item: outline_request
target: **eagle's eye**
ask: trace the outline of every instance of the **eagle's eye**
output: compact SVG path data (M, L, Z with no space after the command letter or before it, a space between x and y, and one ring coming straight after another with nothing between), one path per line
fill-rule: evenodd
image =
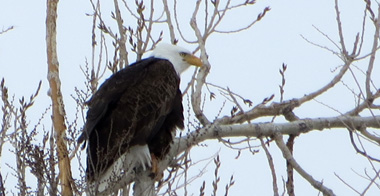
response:
M186 57L184 56L189 55L185 52L181 52L178 54L182 57Z

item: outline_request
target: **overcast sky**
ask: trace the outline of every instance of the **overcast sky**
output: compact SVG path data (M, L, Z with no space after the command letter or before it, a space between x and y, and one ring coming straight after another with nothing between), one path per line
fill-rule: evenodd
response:
M338 51L338 49L314 28L313 25L328 35L338 44L339 41L333 0L306 1L298 0L285 1L277 0L261 0L251 8L245 8L227 15L219 30L229 30L246 26L266 5L272 9L262 20L250 29L237 34L215 34L206 42L212 68L207 81L228 88L251 100L256 104L272 94L276 94L275 101L279 101L278 86L282 83L278 71L283 63L288 65L286 76L285 99L298 98L323 86L336 74L333 70L342 64L339 58L331 53L306 42L301 35L314 42ZM0 78L5 78L11 94L16 94L16 98L34 93L40 79L43 83L42 90L36 102L36 107L29 115L32 125L51 102L47 95L48 83L46 79L47 71L45 41L45 25L46 1L0 0L0 28L4 29L14 25L14 29L0 36ZM365 168L371 170L367 160L354 152L346 130L326 130L322 132L315 131L299 137L295 145L295 158L315 179L322 180L327 187L332 188L337 195L355 195L350 189L336 178L335 173L360 190L368 183L353 172L362 174ZM86 59L91 59L91 32L92 18L85 13L92 13L89 1L66 0L59 2L58 29L58 51L63 91L69 120L74 119L75 105L70 97L76 85L83 88L83 77L79 66L84 66ZM239 159L235 159L237 152L226 148L217 142L209 142L207 147L196 147L192 153L192 158L197 161L211 156L220 150L222 183L220 187L224 188L225 184L233 173L236 182L229 192L233 195L272 195L271 178L264 152L253 155L247 151L243 151ZM344 30L350 50L356 34L360 31L364 5L362 1L340 1ZM336 90L332 90L317 99L343 113L351 108L355 104L353 96L341 83ZM313 100L294 112L301 118L312 118L340 115L337 112ZM282 191L281 178L285 178L285 164L281 155L274 143L270 148L275 160L279 187ZM315 195L319 194L306 182L296 175L296 195ZM209 180L207 190L211 189L211 180L213 176L213 167L211 166L204 178L194 182L188 191L197 195L203 179ZM206 112L212 120L218 112L222 98L219 94L218 98ZM4 177L8 152L3 152L1 159L1 171ZM180 16L184 21L192 13L184 11ZM206 162L202 162L199 167L192 170L195 176ZM352 78L344 77L345 83L352 84ZM195 47L180 42L181 46L192 49ZM380 190L372 189L371 195L380 194ZM365 43L365 51L369 51L370 41ZM379 68L375 68L373 75L379 75ZM256 122L264 122L268 119L260 119ZM366 25L369 32L374 28ZM169 40L168 35L164 35L164 40ZM189 38L194 38L189 30ZM226 108L224 112L228 113L230 108ZM193 73L189 70L188 75ZM367 35L369 40L371 35Z

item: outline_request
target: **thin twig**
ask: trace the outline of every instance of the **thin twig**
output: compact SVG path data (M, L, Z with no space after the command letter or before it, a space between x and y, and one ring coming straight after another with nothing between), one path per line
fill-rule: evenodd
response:
M341 21L339 8L338 4L338 0L335 0L335 4L336 18L338 26L338 30L340 41L342 54L345 59L349 58L348 57L348 53L345 45L343 33L342 23Z
M274 196L279 196L277 182L275 167L274 165L272 156L269 151L267 147L266 146L265 141L264 143L263 138L259 138L260 140L261 146L264 150L267 158L271 173L272 177L272 184Z
M5 33L9 31L14 29L14 26L10 26L5 29L3 29L0 31L0 35Z
M353 137L353 130L349 130L349 134L351 143L357 153L358 153L373 161L380 162L380 160L373 157L367 154L367 152L360 150L357 146Z
M337 174L334 172L334 175L343 183L348 187L355 192L360 195L360 192L358 191L343 179Z

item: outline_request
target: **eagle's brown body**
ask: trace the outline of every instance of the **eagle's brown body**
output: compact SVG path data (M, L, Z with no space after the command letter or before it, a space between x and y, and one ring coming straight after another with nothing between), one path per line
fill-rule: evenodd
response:
M96 180L106 170L123 154L128 152L131 147L138 145L148 145L150 153L154 154L158 158L162 158L168 151L173 138L173 134L177 128L184 128L183 117L182 95L179 89L180 78L172 64L167 60L152 57L138 62L114 74L101 85L99 89L93 96L88 103L89 108L85 126L83 132L78 141L80 143L87 140L87 166L86 175L89 182Z

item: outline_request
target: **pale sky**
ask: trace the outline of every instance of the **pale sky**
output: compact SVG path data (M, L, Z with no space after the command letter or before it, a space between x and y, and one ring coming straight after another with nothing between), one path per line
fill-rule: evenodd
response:
M228 87L233 91L251 100L256 104L272 94L276 94L275 101L279 101L279 87L282 81L278 71L283 63L287 64L285 94L285 99L297 98L321 88L336 74L333 70L342 64L341 60L330 52L314 46L304 40L301 35L309 40L337 51L339 50L312 26L317 27L337 43L339 42L334 4L332 0L307 1L297 0L285 1L277 0L262 0L250 8L244 8L237 12L231 12L221 24L219 30L228 30L243 27L259 14L265 6L272 8L263 19L248 30L232 34L214 34L206 44L212 68L207 81L223 87ZM36 89L39 81L42 80L42 89L33 109L29 113L31 127L50 104L50 99L47 95L48 85L46 78L47 72L45 40L45 25L46 1L0 0L0 30L14 25L14 29L0 36L0 78L4 77L12 95L16 94L16 100L22 96L29 97ZM355 153L350 143L347 130L315 131L302 135L295 142L295 157L299 164L317 180L321 181L337 195L356 195L334 175L334 172L360 191L369 183L354 172L364 174L365 169L372 172L369 162L363 157ZM70 95L74 94L74 87L84 88L84 79L79 66L85 66L85 61L91 59L91 32L92 18L85 14L93 12L89 1L66 0L59 2L58 29L58 54L61 71L60 75L69 120L74 120L75 104ZM219 154L222 159L220 191L220 195L224 195L224 187L233 173L236 184L230 189L230 195L272 195L272 181L264 151L253 155L247 150L243 151L239 159L235 159L237 151L232 150L217 142L207 142L208 147L196 147L191 152L192 161L198 161L216 154L220 150ZM338 111L343 113L352 108L356 102L353 95L340 83L335 89L316 99L335 109L336 111L315 101L311 101L295 111L300 118L330 117L339 115ZM347 46L351 50L355 36L361 29L361 21L365 6L362 1L339 1L341 11ZM286 178L285 163L277 146L273 142L270 148L275 161L280 195L283 189L281 178ZM205 175L192 183L188 188L189 193L198 194L202 181L206 180L206 191L211 191L214 169L212 161ZM296 195L318 195L317 191L296 174ZM206 106L206 113L210 119L214 118L223 102L223 97L214 89L218 99ZM191 16L191 11L183 11L179 17L184 19L183 27L190 30L185 32L189 39L195 39L185 18ZM8 168L5 164L12 159L7 157L8 151L4 151L1 160L1 171L4 178ZM365 54L369 51L373 34L367 34L363 50ZM195 166L190 174L197 175L207 162ZM380 195L380 190L373 186L367 195ZM357 90L349 74L343 80ZM186 84L193 70L189 70L185 75L182 84ZM365 69L367 60L354 64ZM195 48L180 41L180 45L189 49ZM366 32L371 33L373 26L368 23ZM373 72L374 76L380 74L380 70L378 66ZM223 115L227 115L231 107L225 107ZM258 119L254 122L267 122L269 119ZM380 83L379 78L374 78L375 85ZM169 41L169 35L164 35L164 40ZM8 174L9 182L14 177ZM104 11L103 16L111 14ZM364 78L358 73L359 80ZM15 184L7 183L10 188ZM380 165L374 164L378 170Z

